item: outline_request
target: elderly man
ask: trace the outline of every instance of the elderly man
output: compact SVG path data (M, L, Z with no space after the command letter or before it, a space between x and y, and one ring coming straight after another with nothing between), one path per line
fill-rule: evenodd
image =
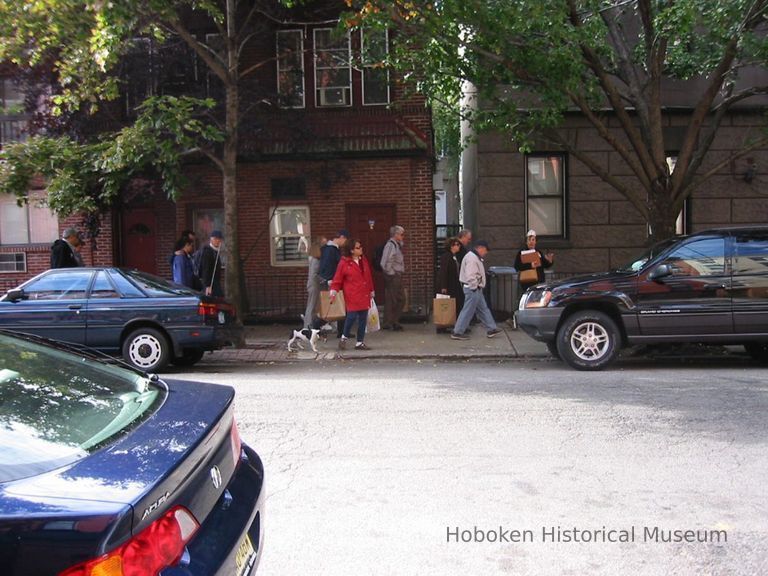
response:
M482 291L486 284L486 276L483 261L489 250L489 244L483 240L478 240L475 244L473 250L467 253L461 264L460 279L465 297L464 305L454 327L451 338L457 340L468 340L469 336L466 333L470 321L477 312L479 320L487 327L487 337L491 338L501 333L501 329L498 328L489 309Z
M400 323L400 319L405 303L405 290L403 285L404 261L402 249L404 241L405 231L403 227L396 225L390 229L390 239L386 244L381 259L381 267L384 273L385 291L384 323L382 328L398 331L403 329Z
M50 264L52 269L59 268L65 268L81 266L75 254L76 248L80 241L78 230L74 226L64 230L61 239L57 239L51 246L51 255Z
M218 297L224 297L224 293L222 281L222 272L221 247L223 240L223 235L221 231L217 230L212 230L210 237L210 243L203 247L202 251L200 269L200 278L204 292L207 295Z

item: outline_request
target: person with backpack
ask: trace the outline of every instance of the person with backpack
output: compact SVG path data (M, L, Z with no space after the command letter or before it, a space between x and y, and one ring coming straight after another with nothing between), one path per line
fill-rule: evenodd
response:
M404 241L405 230L402 226L396 225L390 229L390 238L385 247L381 259L381 267L384 274L385 290L385 298L384 321L382 328L397 331L403 330L400 319L405 303L405 291L403 283L403 276L405 268L402 249Z

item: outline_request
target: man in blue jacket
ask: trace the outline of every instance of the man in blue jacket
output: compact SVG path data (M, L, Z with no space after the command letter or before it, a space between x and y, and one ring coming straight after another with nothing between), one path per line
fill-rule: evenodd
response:
M325 285L321 289L327 289L334 277L338 265L341 259L341 250L345 245L349 237L349 232L345 229L341 229L326 245L322 247L318 274ZM337 322L337 337L341 337L343 330L343 322ZM323 319L317 319L318 327L326 322Z

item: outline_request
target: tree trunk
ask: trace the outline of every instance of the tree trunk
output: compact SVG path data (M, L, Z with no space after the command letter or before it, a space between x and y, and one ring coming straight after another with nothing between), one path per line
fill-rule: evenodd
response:
M673 237L676 233L676 224L678 212L674 210L671 199L672 197L672 191L665 188L655 188L649 194L649 209L648 224L650 229L649 240L651 244Z

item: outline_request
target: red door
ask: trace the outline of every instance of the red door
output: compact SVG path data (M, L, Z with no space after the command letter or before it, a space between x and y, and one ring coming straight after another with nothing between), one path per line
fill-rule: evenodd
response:
M123 215L122 229L123 265L130 268L135 268L153 274L157 274L156 249L156 217L153 210L145 208L127 210Z
M396 208L393 204L369 204L364 205L346 205L346 220L349 231L353 239L361 240L365 255L370 261L373 257L376 246L384 243L389 239L389 228L395 224ZM384 283L382 273L374 270L373 274L377 303L384 303Z

